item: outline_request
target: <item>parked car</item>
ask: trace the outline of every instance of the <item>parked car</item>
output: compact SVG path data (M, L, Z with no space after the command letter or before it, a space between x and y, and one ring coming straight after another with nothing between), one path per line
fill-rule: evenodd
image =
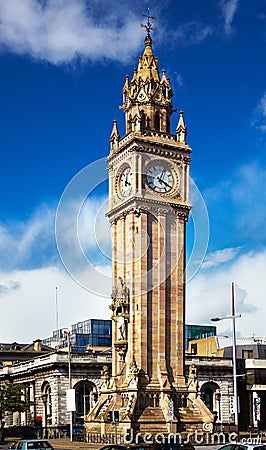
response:
M37 450L41 449L50 450L54 450L52 445L46 440L21 440L14 443L10 446L9 445L8 450Z
M186 444L178 443L169 443L159 444L153 443L155 444L127 444L129 445L123 444L111 444L105 445L98 450L194 450L194 446L190 443ZM259 450L266 450L266 449L258 449ZM238 449L241 450L245 450L243 449ZM226 449L224 450L228 450L230 449Z
M127 445L119 444L107 444L100 448L99 450L153 450L153 446L151 445L131 444Z
M232 443L224 445L218 448L217 450L266 450L266 446L263 444L257 443L235 442L237 443Z

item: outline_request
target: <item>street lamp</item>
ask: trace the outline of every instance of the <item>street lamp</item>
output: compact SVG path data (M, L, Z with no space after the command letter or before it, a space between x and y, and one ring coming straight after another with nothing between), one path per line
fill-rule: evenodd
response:
M48 395L46 394L42 394L42 398L44 406L44 428L45 426L44 431L44 437L46 440L48 436L47 435L47 403Z
M64 333L66 337L67 335L68 349L68 369L69 387L69 394L72 390L72 385L71 366L71 350L70 337L71 331L69 330L65 330ZM70 409L70 441L74 440L73 439L73 409Z
M234 401L235 423L235 430L238 438L239 434L239 430L238 411L238 398L237 389L236 358L236 342L235 319L241 317L241 314L236 315L235 312L235 307L234 288L234 284L232 281L232 291L231 302L232 314L231 316L221 317L215 317L210 320L216 322L227 319L231 319L232 321L232 342L233 356L232 360L233 366L233 381Z

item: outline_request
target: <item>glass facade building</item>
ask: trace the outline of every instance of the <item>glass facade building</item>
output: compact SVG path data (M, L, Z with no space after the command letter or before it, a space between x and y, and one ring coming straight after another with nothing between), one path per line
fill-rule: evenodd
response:
M70 339L72 352L84 352L87 346L94 347L111 347L112 329L112 320L96 319L89 319L78 323L71 325ZM200 325L185 325L185 350L188 350L188 344L190 340L199 339L210 336L216 336L216 326ZM42 340L42 343L51 347L58 348L66 348L68 345L67 338L64 332L66 329L62 328L54 331L52 336Z
M71 348L72 352L82 352L86 351L86 346L97 347L111 347L112 325L112 320L96 319L89 319L84 321L71 325L70 338ZM64 348L68 346L67 336L65 334L66 329L62 328L54 331L52 336L48 338L42 340L42 343L51 347L60 348Z
M185 325L185 349L187 352L188 348L188 344L190 340L192 340L204 338L210 336L216 336L216 326L202 325L192 325L188 324L190 325Z

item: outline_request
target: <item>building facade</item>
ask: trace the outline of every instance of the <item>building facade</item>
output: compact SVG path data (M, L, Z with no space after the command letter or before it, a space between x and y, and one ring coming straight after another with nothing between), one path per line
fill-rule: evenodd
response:
M23 413L6 414L4 419L6 427L19 426L24 426L32 427L36 426L36 418L39 421L41 433L45 437L69 433L70 414L67 410L66 397L66 391L69 387L69 364L68 353L58 351L52 353L34 358L28 361L23 362L4 367L0 371L0 383L11 383L23 385L23 394L25 399L31 401L33 404L27 412ZM99 391L99 387L102 382L101 378L104 370L111 365L111 354L98 353L76 354L71 354L71 372L72 386L75 390L76 398L76 410L73 414L73 419L74 427L84 426L84 418L93 407L98 398Z

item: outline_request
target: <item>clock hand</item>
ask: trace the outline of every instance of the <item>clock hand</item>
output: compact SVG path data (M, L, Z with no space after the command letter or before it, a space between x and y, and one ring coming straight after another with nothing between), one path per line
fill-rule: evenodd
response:
M163 170L160 175L158 179L159 183L160 182L162 181L162 178L166 170L167 169L163 169Z
M129 174L127 173L126 172L125 182L125 186L130 186L131 184L128 180L128 178Z
M173 187L166 182L167 181L161 180L160 179L160 183L162 183L168 187L171 188Z

